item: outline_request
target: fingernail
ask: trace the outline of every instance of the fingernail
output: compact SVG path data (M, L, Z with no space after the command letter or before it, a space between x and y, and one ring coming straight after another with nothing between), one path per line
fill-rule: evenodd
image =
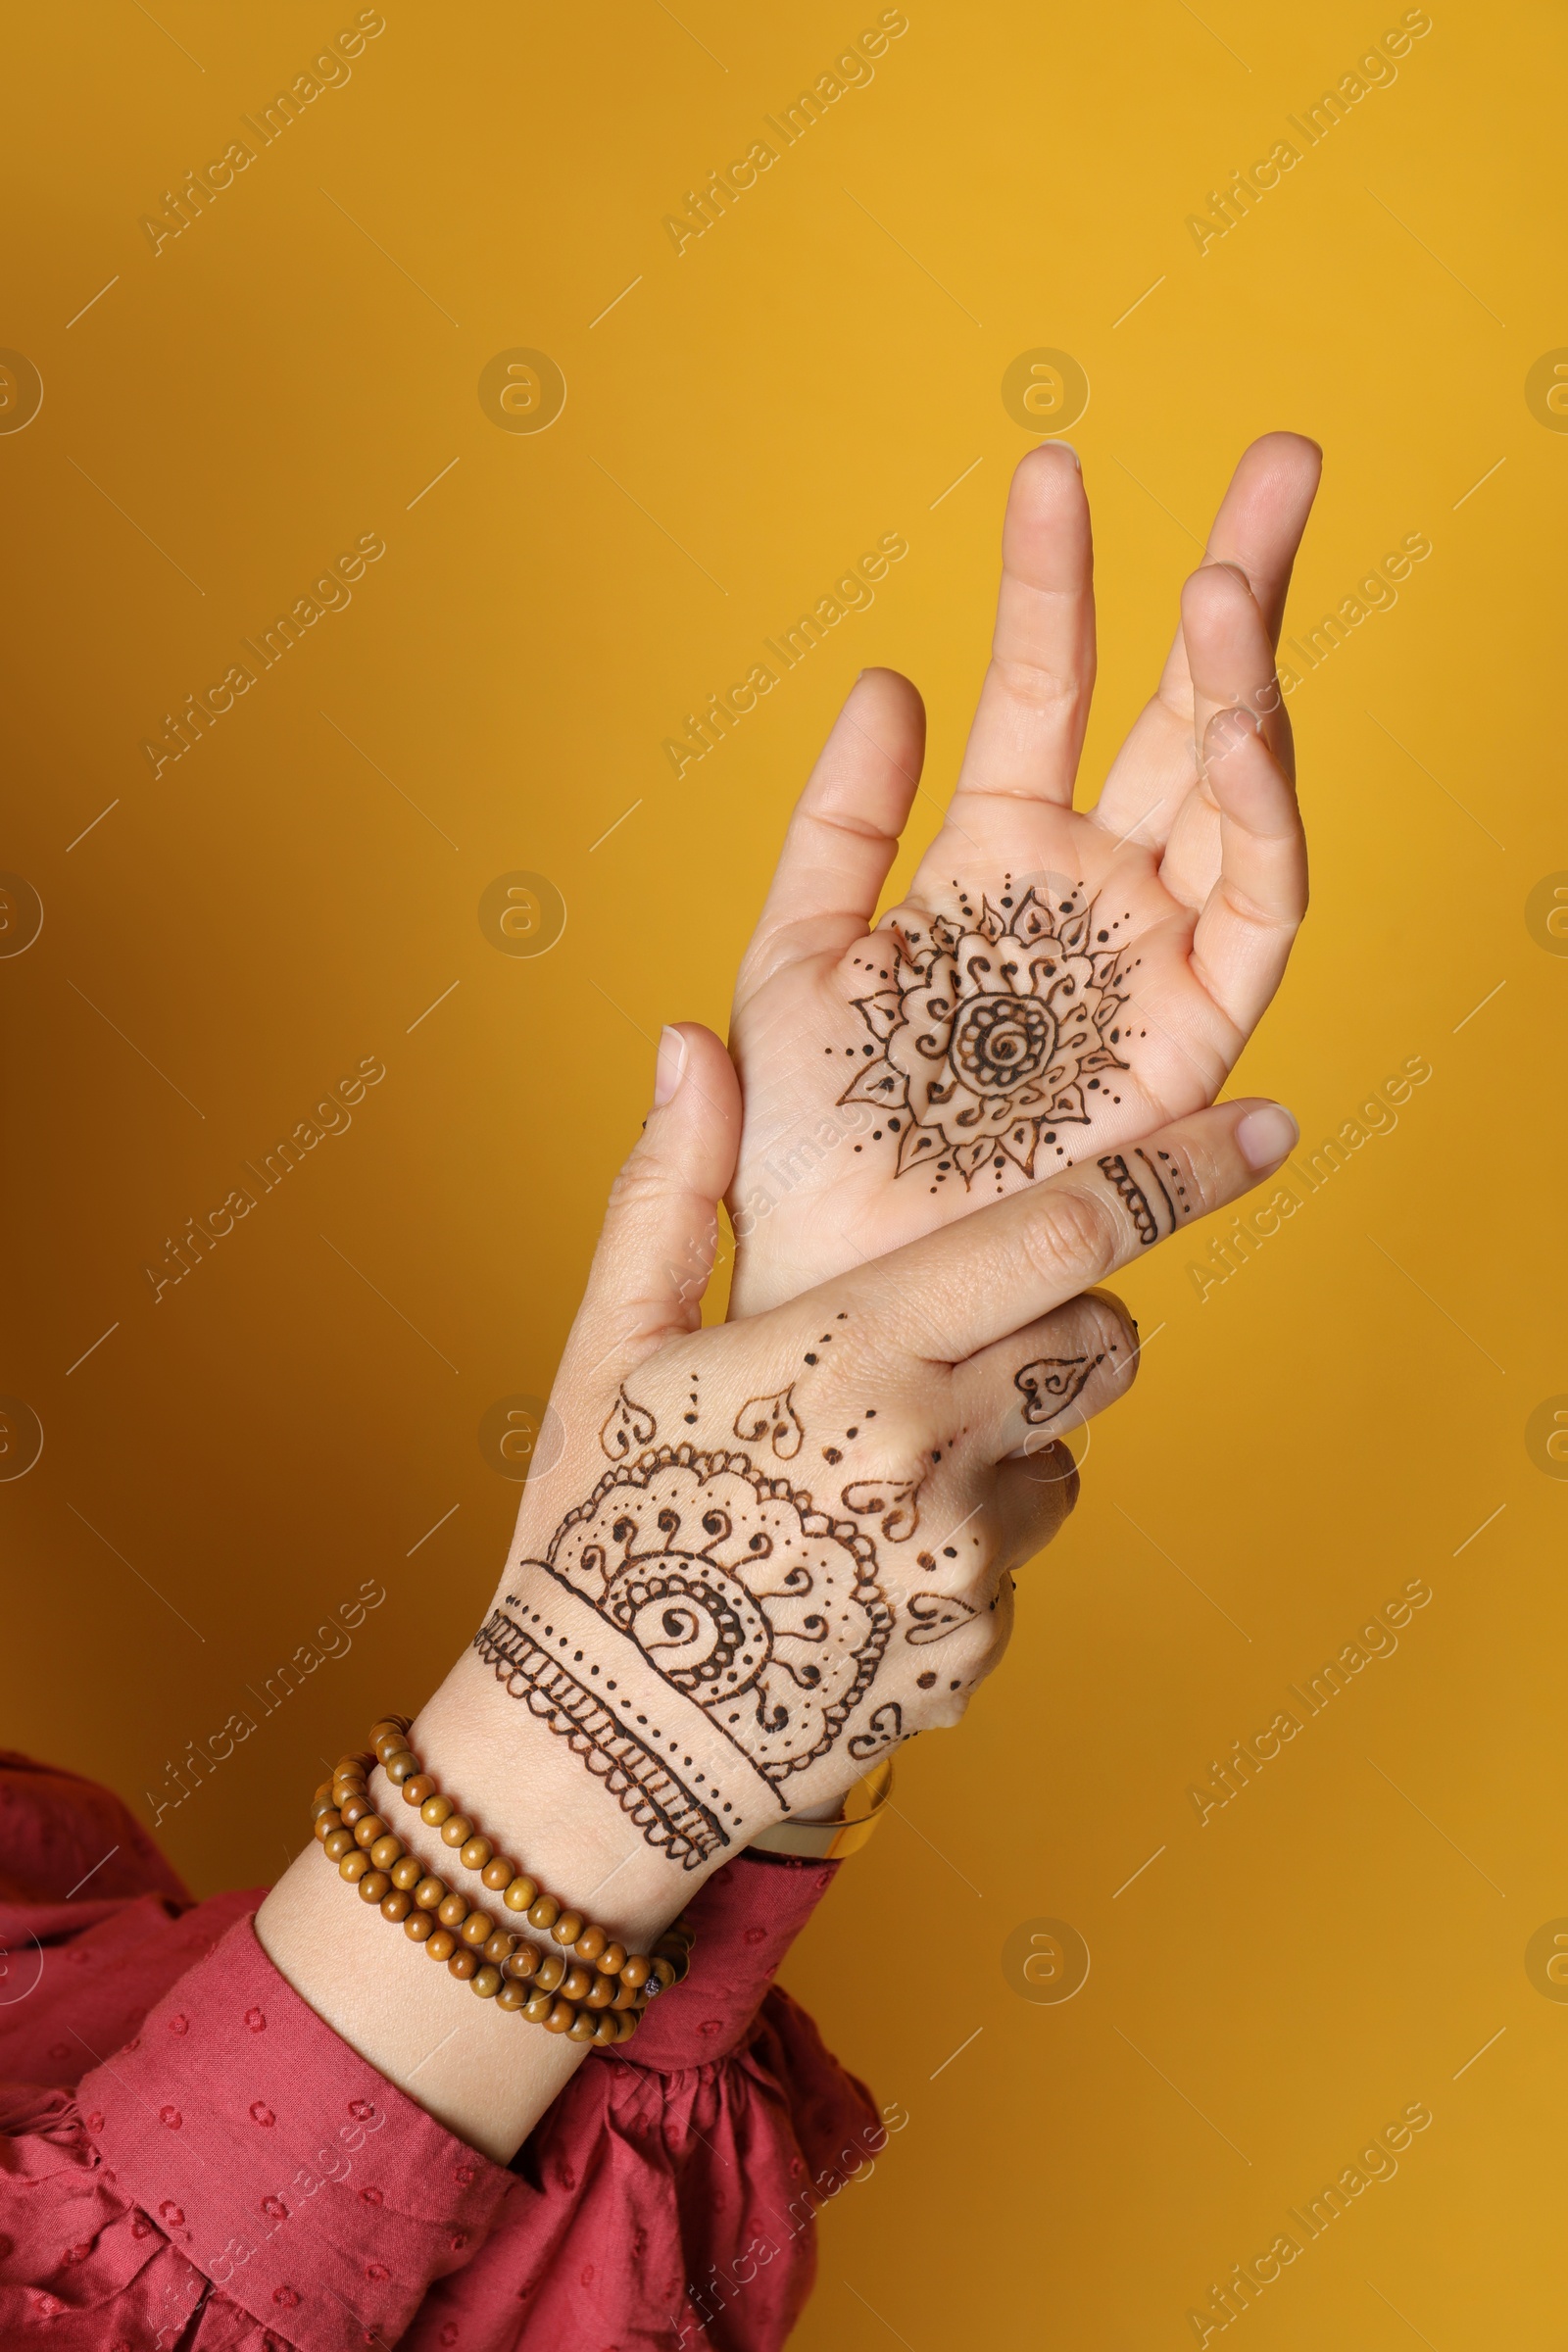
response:
M1052 440L1048 446L1060 450L1069 457L1074 466L1081 473L1082 469L1080 458L1074 446L1065 440Z
M687 1056L687 1043L676 1028L666 1025L662 1029L658 1054L654 1095L654 1108L663 1106L675 1094L682 1078Z
M1276 1166L1291 1152L1298 1138L1298 1127L1292 1114L1282 1104L1270 1103L1247 1113L1236 1130L1237 1145L1250 1168L1259 1172Z

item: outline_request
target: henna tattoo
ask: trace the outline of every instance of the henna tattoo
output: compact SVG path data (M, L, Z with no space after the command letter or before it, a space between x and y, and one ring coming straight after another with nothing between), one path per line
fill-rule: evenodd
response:
M861 1066L838 1102L866 1102L887 1111L886 1131L897 1140L897 1176L929 1164L937 1186L956 1172L969 1189L978 1170L989 1166L1000 1192L1009 1166L1031 1177L1042 1142L1065 1161L1058 1128L1089 1123L1104 1073L1128 1068L1113 1049L1123 1042L1120 921L1103 921L1078 887L1054 899L1028 888L1016 899L1005 876L999 906L957 889L958 918L933 917L927 942L907 927L877 933L860 960L874 986L854 1003L874 1042L860 1048Z
M919 1522L918 1500L921 1485L920 1479L865 1480L852 1483L842 1490L841 1499L845 1507L858 1516L882 1516L882 1533L891 1542L906 1542L914 1534Z
M746 1453L701 1453L685 1443L611 1470L563 1521L542 1559L522 1562L553 1580L553 1590L529 1624L498 1611L476 1641L509 1690L567 1736L590 1769L606 1778L651 1843L664 1845L691 1868L727 1836L724 1776L742 1760L787 1811L786 1784L837 1741L877 1673L895 1620L875 1576L875 1545L861 1530L821 1510L809 1494L756 1468ZM651 1669L663 1685L656 1721L619 1684L627 1667Z
M898 1742L902 1737L902 1709L898 1702L889 1701L878 1707L872 1715L866 1731L852 1738L849 1742L849 1754L858 1761L865 1761Z
M652 1845L665 1849L688 1870L698 1867L713 1850L732 1841L712 1807L688 1788L657 1747L665 1735L655 1725L646 1734L616 1717L612 1698L586 1686L569 1668L551 1655L519 1620L498 1606L475 1638L474 1648L492 1667L510 1695L525 1699L530 1711L570 1745L618 1801ZM542 1612L533 1611L529 1620L546 1640L557 1638ZM520 1609L522 1604L511 1594L508 1607ZM719 1797L724 1813L732 1808Z
M618 1391L615 1404L600 1431L600 1443L603 1450L612 1460L621 1460L651 1445L657 1433L657 1421L652 1413L629 1398L623 1385Z
M1176 1230L1181 1219L1193 1213L1188 1193L1171 1154L1159 1149L1152 1159L1142 1148L1135 1148L1131 1157L1142 1164L1143 1176L1133 1173L1124 1154L1102 1155L1097 1164L1117 1193L1131 1215L1139 1245L1146 1248Z
M1040 1358L1023 1366L1014 1376L1014 1385L1024 1396L1023 1416L1027 1424L1037 1426L1057 1417L1079 1396L1095 1369L1105 1359L1103 1350L1091 1357Z
M977 1608L959 1598L933 1592L920 1592L910 1596L908 1612L912 1622L906 1634L906 1642L911 1645L928 1644L943 1640L978 1615Z
M733 1435L754 1446L768 1438L775 1457L792 1459L799 1451L804 1439L804 1428L792 1405L793 1388L793 1384L777 1394L750 1398L742 1407L733 1424Z

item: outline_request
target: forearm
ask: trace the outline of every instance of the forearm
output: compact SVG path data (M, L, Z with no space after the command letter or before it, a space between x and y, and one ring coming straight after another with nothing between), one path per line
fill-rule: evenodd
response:
M257 1934L273 1964L334 2031L450 2130L500 2163L507 2163L590 2050L481 1999L356 1894L313 1841L274 1886L257 1916ZM601 1769L587 1769L572 1745L507 1691L490 1665L469 1649L419 1713L409 1737L422 1763L497 1847L552 1891L598 1921L632 1949L646 1951L710 1874L743 1847L748 1827L738 1814L724 1841L688 1869L649 1841L616 1801ZM527 1924L503 1909L377 1768L369 1789L377 1811L413 1855L510 1928Z

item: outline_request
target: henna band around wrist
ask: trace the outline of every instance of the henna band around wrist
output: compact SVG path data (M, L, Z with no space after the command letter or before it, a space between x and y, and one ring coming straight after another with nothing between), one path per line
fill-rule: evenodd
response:
M553 1894L492 1844L438 1788L408 1743L410 1718L388 1715L371 1727L369 1750L341 1758L330 1781L318 1786L312 1802L313 1830L324 1853L361 1896L480 1996L572 2040L609 2048L629 2040L648 2002L686 1975L694 1936L682 1918L662 1934L649 1954L631 1953L623 1942ZM531 1941L427 1870L372 1808L368 1778L376 1763L454 1853L454 1859L522 1924L548 1936L555 1950Z

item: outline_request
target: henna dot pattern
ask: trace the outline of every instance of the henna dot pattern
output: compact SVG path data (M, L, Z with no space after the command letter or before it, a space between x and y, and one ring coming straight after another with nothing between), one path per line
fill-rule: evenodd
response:
M978 907L960 891L958 916L933 918L927 944L893 930L879 934L863 964L872 988L855 1005L875 1042L838 1102L864 1102L901 1115L885 1122L898 1138L896 1174L931 1162L939 1182L956 1172L967 1189L981 1167L1031 1175L1045 1129L1089 1122L1102 1072L1127 1068L1113 1049L1124 1004L1115 926L1102 922L1080 890L1053 900L1031 890L999 907L983 897Z

